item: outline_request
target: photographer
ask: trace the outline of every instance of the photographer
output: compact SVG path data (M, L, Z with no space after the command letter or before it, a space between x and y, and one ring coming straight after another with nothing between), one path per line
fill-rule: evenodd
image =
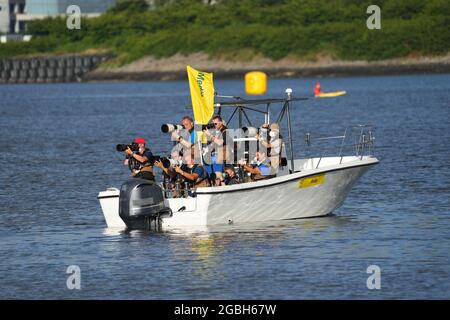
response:
M243 160L238 161L238 165L242 168L247 172L251 174L251 180L256 181L268 179L275 177L271 172L270 161L267 157L265 151L259 150L261 151L256 152L256 156L255 161L252 165L248 164Z
M161 159L154 162L154 165L162 170L163 174L163 184L165 189L171 192L172 197L176 198L181 196L182 182L181 176L175 171L176 165L182 165L182 153L177 150L173 150L171 154L170 165L164 164Z
M149 148L145 147L146 142L144 138L138 136L133 143L137 145L135 152L128 145L125 151L126 155L126 158L123 165L128 165L131 171L131 175L136 178L140 178L150 180L154 180L153 167L149 161L149 160L153 155Z
M210 142L208 146L212 150L211 155L211 164L207 164L206 168L212 184L219 186L224 182L223 174L224 170L224 163L226 160L227 151L226 148L226 132L227 128L224 124L223 120L218 114L212 118L212 122L215 130L211 132L207 127L202 130ZM210 178L214 177L214 179Z
M225 170L224 177L225 175L224 181L220 184L223 186L228 185L232 185L239 184L240 182L239 178L236 174L235 168L231 165L227 165L226 167L225 165Z
M171 154L170 166L164 166L163 162L160 160L156 160L154 164L154 165L162 170L165 175L173 179L176 175L175 169L176 165L181 165L182 163L182 154L181 152L177 150L173 150Z
M172 136L172 140L177 142L181 144L181 145L185 150L185 148L189 149L195 145L196 141L196 134L194 128L194 122L192 118L188 116L184 116L182 119L181 123L185 131L184 134L185 135L187 134L189 136L181 136L178 131L173 131Z
M206 171L201 164L195 164L194 157L194 152L188 152L184 157L184 165L175 167L175 172L179 174L186 181L193 187L197 188L200 187L208 187L208 182L207 175Z
M267 151L267 156L269 157L271 166L271 174L276 174L278 171L280 165L280 161L283 141L280 133L279 126L276 122L269 125L264 123L262 126L264 134L257 134L256 137L259 142Z

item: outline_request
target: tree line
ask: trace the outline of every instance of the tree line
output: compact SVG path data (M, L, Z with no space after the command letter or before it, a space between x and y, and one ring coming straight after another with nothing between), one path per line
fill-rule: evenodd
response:
M0 57L6 57L47 53L58 54L83 52L88 49L100 49L109 51L117 56L116 62L121 64L130 62L147 55L163 58L179 53L185 55L202 51L211 56L245 60L255 55L259 55L277 60L288 56L304 60L313 60L323 55L342 60L377 60L410 56L441 55L449 52L450 40L450 0L377 0L377 4L381 9L381 30L369 30L365 24L369 15L365 11L372 1L352 0L223 0L214 5L205 5L203 0L158 1L159 5L149 10L146 0L121 0L112 8L98 18L82 19L80 30L68 30L64 16L29 22L27 33L34 36L29 43L12 42L0 45Z

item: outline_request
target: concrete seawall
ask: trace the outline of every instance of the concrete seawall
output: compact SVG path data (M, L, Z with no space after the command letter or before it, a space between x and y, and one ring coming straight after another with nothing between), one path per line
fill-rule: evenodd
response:
M336 77L359 76L407 75L418 74L446 74L450 73L450 64L443 64L423 64L407 65L385 66L335 66L329 67L279 68L261 67L251 69L247 68L228 70L217 70L199 67L200 70L213 71L215 79L243 79L246 73L255 70L266 72L270 78L294 78L317 77ZM188 80L185 69L174 71L142 71L136 72L114 71L105 71L97 69L88 73L83 77L82 81L88 82L115 81L151 81L160 80L164 81L183 80Z
M158 80L187 80L186 66L190 65L201 71L214 72L214 79L242 79L247 72L256 70L266 72L270 78L329 77L352 76L365 76L411 74L450 73L450 54L443 56L407 58L400 58L388 60L370 61L352 61L334 60L330 58L324 57L315 61L301 61L297 59L287 57L276 61L268 58L258 56L246 61L236 61L210 57L204 53L194 53L186 56L179 54L166 58L158 59L151 56L147 56L123 66L111 68L100 67L83 76L83 81L135 81Z
M193 54L189 56L175 55L169 58L159 59L149 56L120 67L108 68L99 67L100 63L114 57L109 54L98 54L94 55L81 55L51 56L23 58L0 59L0 83L37 83L111 81L187 80L186 65L194 65L198 69L214 73L215 79L242 79L246 72L257 70L266 72L272 78L325 77L390 75L413 74L429 74L450 73L450 54L439 57L408 58L369 62L363 61L334 61L300 62L295 60L283 59L275 61L265 58L256 58L248 62L236 62L219 59L213 59L204 54Z
M102 62L111 58L109 55L81 55L78 56L44 57L22 58L0 59L0 83L44 83L67 82L81 81L83 75L97 67Z

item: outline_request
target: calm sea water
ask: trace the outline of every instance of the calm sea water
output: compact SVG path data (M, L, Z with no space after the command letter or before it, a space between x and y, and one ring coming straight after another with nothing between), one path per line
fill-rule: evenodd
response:
M330 217L281 222L223 226L206 230L168 231L159 233L139 232L119 232L107 229L96 197L98 192L110 186L118 187L129 175L122 163L122 155L114 151L116 143L128 143L138 135L149 139L153 152L163 154L171 148L168 137L159 132L161 123L178 121L182 115L188 114L189 95L187 82L163 82L84 84L0 85L0 298L6 299L361 299L450 298L450 262L449 143L450 75L330 78L319 79L325 91L346 90L350 93L338 99L311 100L296 105L292 112L297 157L307 152L303 146L303 136L308 131L332 135L343 133L345 125L367 123L376 125L376 156L382 161L358 182L344 204ZM282 96L286 87L292 87L295 95L310 95L316 79L271 80L269 96ZM81 269L81 290L69 290L66 285L67 267L75 264ZM243 81L215 81L220 94L243 95ZM381 290L369 290L366 285L370 264L381 268Z

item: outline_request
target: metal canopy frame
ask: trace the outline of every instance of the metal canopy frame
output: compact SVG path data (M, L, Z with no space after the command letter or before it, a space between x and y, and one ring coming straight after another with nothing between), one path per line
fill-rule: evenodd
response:
M281 124L285 115L287 115L288 141L289 143L291 167L292 172L294 172L294 155L292 135L292 130L290 112L290 101L300 101L309 100L306 97L292 98L290 92L287 93L287 98L281 99L268 99L246 100L239 97L221 96L216 96L218 97L235 99L234 100L215 103L214 106L218 108L218 114L221 115L222 107L230 107L235 108L227 123L231 121L237 112L239 112L239 127L243 128L243 118L245 118L250 126L253 126L245 110L247 110L264 114L266 123L270 123L270 108L271 104L281 104L283 105L277 118L276 124L277 123ZM259 110L254 108L254 106L265 105L266 106L265 110Z

